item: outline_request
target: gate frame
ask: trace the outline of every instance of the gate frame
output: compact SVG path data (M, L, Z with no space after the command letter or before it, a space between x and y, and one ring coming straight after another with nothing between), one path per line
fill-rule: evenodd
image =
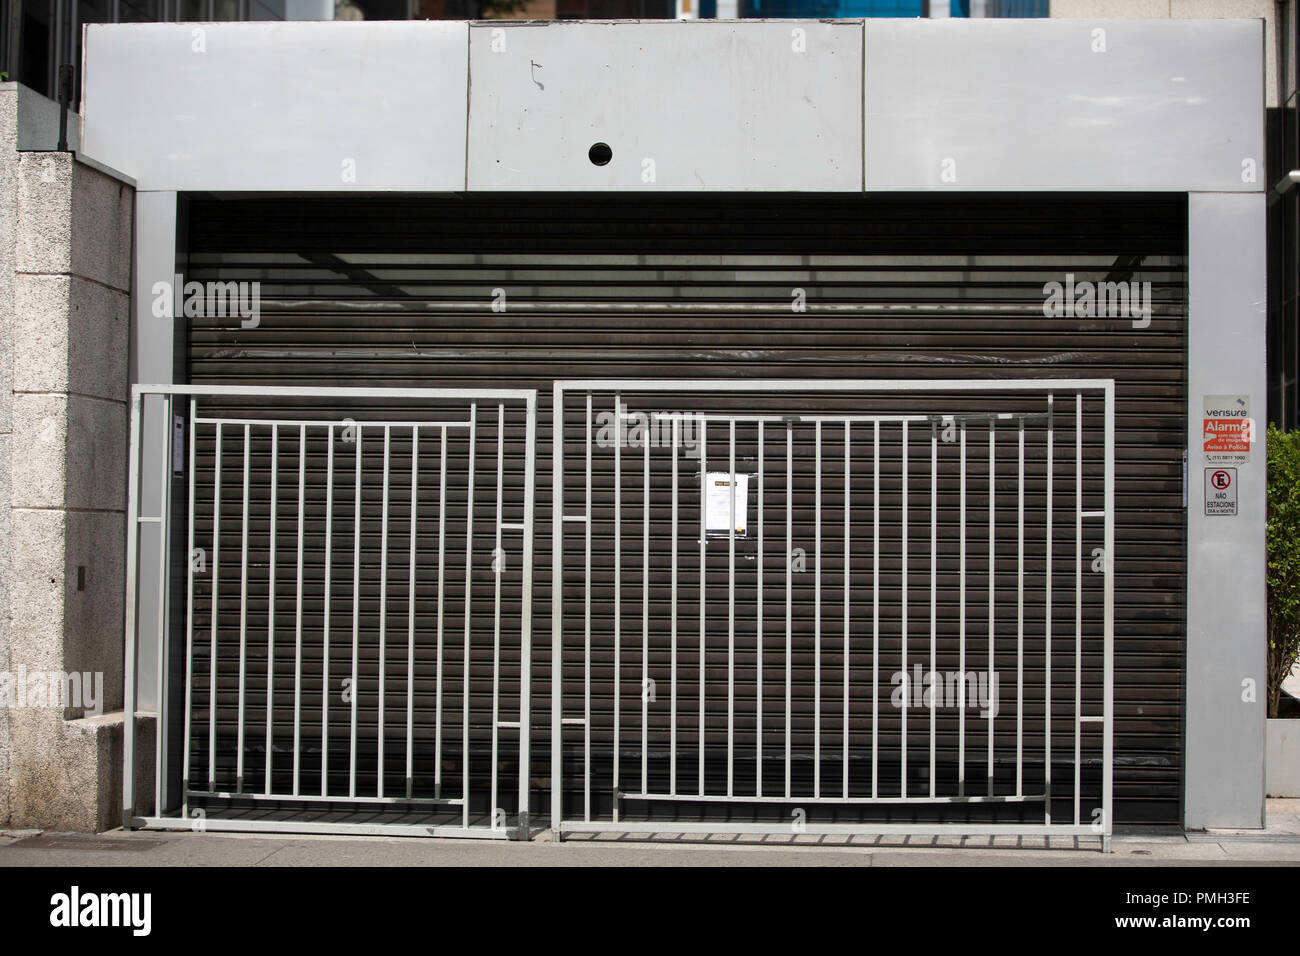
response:
M563 752L563 658L564 400L566 392L774 392L995 392L1018 391L1043 393L1101 391L1104 402L1104 442L1103 723L1102 826L1040 823L1036 824L805 824L800 832L812 835L917 836L1025 836L1100 837L1101 852L1110 853L1113 830L1114 493L1115 379L1034 379L995 379L899 380L877 379L580 379L556 380L553 387L552 418L552 579L551 602L552 630L551 713L551 831L555 840L563 840L565 833L778 835L792 832L787 824L712 822L646 822L565 820L563 816L562 762ZM777 806L790 803L782 798L764 802Z
M123 824L126 829L149 828L217 831L444 837L529 840L529 784L531 768L531 689L533 557L535 520L537 389L394 388L132 384L130 406L126 560L124 705ZM518 826L510 827L391 824L202 818L201 825L183 816L165 816L160 809L167 741L165 684L168 676L167 659L171 568L172 432L176 397L204 397L462 399L468 401L523 402L526 416L524 508L522 542L522 568L519 731L520 747ZM142 636L137 633L139 535L144 524L157 524L161 534L157 642L158 709L155 716L154 814L135 814L137 656ZM164 404L161 457L165 479L160 490L162 512L158 515L140 515L143 400L149 396L161 397Z

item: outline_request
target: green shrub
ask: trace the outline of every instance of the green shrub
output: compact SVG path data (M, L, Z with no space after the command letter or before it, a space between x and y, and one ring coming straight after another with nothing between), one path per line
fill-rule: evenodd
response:
M1300 431L1283 432L1270 424L1267 434L1267 522L1266 541L1267 561L1268 717L1277 717L1282 685L1300 656Z

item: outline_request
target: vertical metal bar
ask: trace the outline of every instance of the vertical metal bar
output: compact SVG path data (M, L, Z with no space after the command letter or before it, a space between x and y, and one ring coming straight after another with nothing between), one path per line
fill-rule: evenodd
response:
M642 592L642 645L641 654L642 670L641 693L641 792L648 792L648 706L649 690L648 653L649 649L648 638L649 609L648 602L648 575L650 547L650 460L649 451L651 442L647 440L643 445L643 482L642 509L643 513ZM676 456L675 444L672 452Z
M988 655L986 685L989 689L986 771L988 797L994 796L994 768L996 700L992 696L995 685L993 681L995 672L995 552L996 530L996 500L995 496L996 472L995 443L996 429L994 419L989 420L989 504L988 527Z
M1053 416L1054 394L1047 395L1048 413L1046 465L1045 586L1045 641L1044 742L1045 746L1044 761L1044 824L1051 824L1051 757L1052 741L1051 737L1052 673L1052 607L1053 585L1052 575L1053 483L1054 423Z
M785 659L785 730L784 753L784 794L788 799L791 795L792 726L792 577L794 568L793 545L793 468L792 446L793 424L787 421L786 430L787 445L786 466L786 544L785 567L785 622L786 626Z
M362 454L363 442L362 425L356 424L352 426L355 430L354 503L354 540L351 675L349 687L351 696L350 720L349 796L356 796L357 744L357 724L359 689L358 682L360 575L360 538L362 515Z
M821 508L822 423L819 418L815 424L815 457L814 466L815 476L814 535L814 712L813 798L820 798L821 743Z
M385 762L386 648L389 495L390 475L391 429L386 424L383 428L383 457L382 466L380 563L379 586L378 643L377 754L377 796L382 799L384 795Z
M332 560L332 530L334 478L334 427L331 423L327 429L327 463L325 519L322 643L322 688L321 697L322 707L321 730L321 796L328 796L329 714L329 702L331 693L330 676L330 639Z
M135 813L136 729L135 724L138 637L136 631L138 594L137 567L139 526L140 444L142 394L133 388L131 398L129 438L126 561L126 592L124 604L124 634L126 645L124 668L124 723L123 822L129 826ZM210 757L209 768L214 763Z
M500 670L501 581L505 571L505 557L502 546L505 408L504 403L499 402L497 407L496 492L494 557L493 634L493 664L492 703L490 808L495 816L497 806L498 785Z
M71 25L68 37L68 56L67 63L74 66L80 75L81 69L81 54L80 43L82 35L83 20L80 14L79 4L73 0L69 0L68 8ZM70 108L79 110L79 87L74 85L71 92L71 101ZM173 21L176 17L169 17Z
M435 665L435 796L440 798L442 785L443 715L445 574L446 484L446 462L447 430L444 426L440 431L439 447L438 550L437 565L438 569Z
M1024 638L1024 519L1025 459L1024 455L1025 421L1021 416L1018 429L1017 525L1017 706L1016 753L1016 796L1023 795L1023 736Z
M967 486L966 421L963 417L960 427L959 524L959 675L958 690L959 698L956 702L959 716L958 755L958 796L965 796L965 736L966 710L965 706L966 670L966 508Z
M849 794L850 699L849 694L850 671L851 539L851 425L847 417L844 423L844 505L843 528L844 561L843 576L843 650L842 673L842 795L847 798Z
M930 546L930 639L929 674L933 680L937 665L937 507L938 421L931 422ZM932 687L930 697L929 742L929 797L934 798L936 794L936 724L937 688ZM922 687L922 700L924 700L924 681Z
M155 813L164 814L164 783L167 777L167 729L168 725L167 674L170 665L167 643L168 623L172 485L171 476L171 457L174 414L174 399L170 395L162 397L160 469L159 538L160 547L158 572L156 681L155 786Z
M208 791L215 791L217 699L219 587L220 526L222 466L223 425L219 420L215 427L214 491L213 508L212 580L210 614L209 708Z
M275 645L274 640L276 589L278 494L278 425L272 424L271 429L271 462L269 526L268 597L267 630L268 642L266 688L267 695L265 741L264 794L269 795L272 791L272 773ZM294 768L294 784L293 794L297 793L297 770L298 760L297 729L295 725Z
M763 778L762 774L763 754L763 615L764 536L763 525L764 512L763 491L764 469L764 423L760 420L757 424L757 469L756 512L757 555L756 566L756 772L756 795L761 797L763 793Z
M670 744L670 794L677 795L677 641L678 549L678 463L677 450L679 441L680 419L675 414L672 419L672 472L671 531L670 538L672 547L670 583ZM701 456L701 468L705 464Z
M901 425L902 455L901 475L902 479L901 514L901 669L905 679L907 674L908 630L908 560L909 534L908 530L909 506L909 424L904 420ZM910 702L905 694L900 716L901 721L900 772L901 796L905 799L908 795L907 761L908 757L907 726L908 709Z
M190 786L192 686L193 674L194 600L195 511L196 402L192 397L189 404L188 435L187 500L187 540L186 555L187 579L186 618L186 662L183 724L182 775L181 792L183 817L188 818L188 793Z
M591 622L592 560L591 539L593 519L592 510L592 451L593 433L592 395L589 391L586 396L585 435L584 540L584 712L583 777L584 821L590 821L591 809L591 673L592 669L591 650Z
M873 562L872 585L873 589L872 606L872 753L871 794L872 798L878 797L879 747L878 706L879 684L879 644L880 504L880 421L875 419L873 426Z
M563 614L564 480L563 457L564 429L564 397L562 384L557 381L553 386L552 409L552 518L551 529L552 551L551 626L551 756L550 764L551 786L551 827L558 837L563 814L562 765L563 741Z
M59 66L61 61L63 31L62 27L63 9L63 0L49 0L49 6L53 14L52 18L54 26L47 41L49 64L47 71L47 87L57 95Z
M700 432L700 476L701 484L699 554L699 646L698 679L699 716L698 727L698 793L703 795L705 791L705 730L706 712L705 695L707 564L706 557L707 535L707 490L706 419L702 418L698 421Z
M461 717L462 743L461 758L462 780L461 796L462 800L462 826L469 827L470 797L470 681L472 614L472 577L474 548L473 529L475 486L475 468L477 437L477 402L470 405L470 423L468 441L466 538L465 547L464 609L462 663L462 713ZM489 807L489 819L494 808Z
M294 770L293 793L299 794L299 753L301 746L302 687L303 683L302 664L303 569L304 557L306 426L300 426L299 435L298 509L297 526L297 553L295 615L295 686L294 709Z
M1108 850L1113 827L1112 811L1114 702L1113 697L1114 611L1114 497L1115 383L1109 380L1105 385L1104 406L1104 509L1103 658L1103 726L1102 805L1103 849Z
M528 839L529 788L531 773L531 702L533 547L535 518L535 473L537 400L535 392L530 392L526 400L523 531L521 571L522 602L521 606L519 740L519 793L518 802L521 826L520 839Z
M1075 393L1075 540L1076 546L1075 579L1075 676L1074 688L1075 708L1074 735L1075 752L1074 757L1074 825L1079 826L1081 814L1081 749L1082 703L1082 576L1083 551L1082 534L1083 497L1082 394Z
M727 795L732 796L734 792L734 773L735 685L735 569L736 503L735 442L735 419L729 420L729 514L728 543L728 656L727 763Z
M612 791L616 794L619 790L621 713L621 560L622 541L621 528L622 519L621 498L621 448L623 441L623 419L620 393L614 392L614 416L616 431L614 446L614 570L613 645L614 665L613 718ZM619 804L618 798L612 801L613 820L617 823Z
M242 490L240 606L239 627L239 681L238 688L236 792L243 793L245 733L245 702L247 639L246 615L247 609L247 554L249 511L249 491L251 428L245 423L243 430L243 477Z
M406 798L411 798L413 787L413 718L416 600L416 562L417 540L419 437L419 425L412 425L410 529L409 536L408 599L407 711L406 732Z

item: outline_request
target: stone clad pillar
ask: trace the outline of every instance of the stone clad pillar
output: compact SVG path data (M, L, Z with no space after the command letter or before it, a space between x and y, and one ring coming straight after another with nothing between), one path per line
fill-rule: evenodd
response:
M21 91L0 90L0 224L0 239L0 441L0 595L8 622L6 671L11 685L0 734L7 732L0 820L15 828L93 831L116 826L121 815L125 490L132 237L134 186L65 152L18 151L6 124Z

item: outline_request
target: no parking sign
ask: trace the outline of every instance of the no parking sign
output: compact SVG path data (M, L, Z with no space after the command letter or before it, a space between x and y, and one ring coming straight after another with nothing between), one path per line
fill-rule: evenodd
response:
M1205 515L1237 515L1237 468L1205 468Z

